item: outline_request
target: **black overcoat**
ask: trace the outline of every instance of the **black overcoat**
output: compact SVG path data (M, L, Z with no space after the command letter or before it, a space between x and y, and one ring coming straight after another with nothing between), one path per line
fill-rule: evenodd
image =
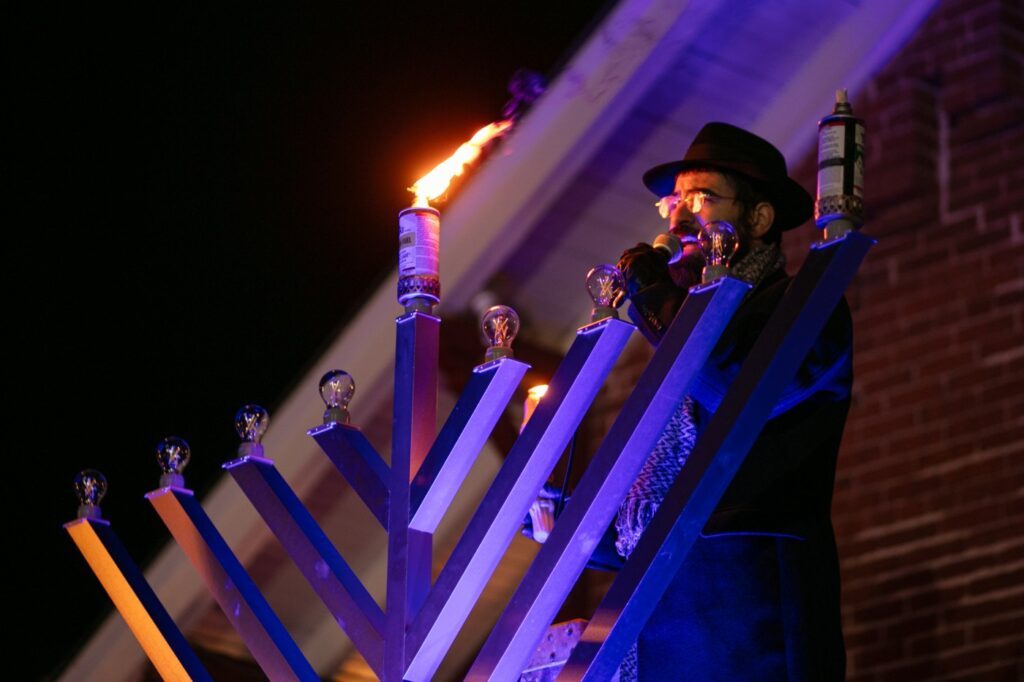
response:
M839 608L839 567L830 514L836 462L851 395L851 317L845 300L838 305L774 411L639 638L638 659L640 680L842 680L846 669ZM763 281L742 303L691 392L698 405L697 425L706 424L791 280L781 271Z

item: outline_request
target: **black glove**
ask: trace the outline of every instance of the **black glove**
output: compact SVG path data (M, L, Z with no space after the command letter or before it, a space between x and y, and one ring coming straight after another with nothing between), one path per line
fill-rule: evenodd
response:
M667 258L662 254L656 251L651 245L644 243L638 243L635 247L626 250L620 257L617 266L625 278L627 287L627 295L630 299L638 291L659 283L671 283L671 277L668 270Z
M664 334L688 292L676 286L669 271L666 257L647 244L640 243L625 251L619 259L618 267L626 279L627 294L632 304L628 314L648 341L656 346Z

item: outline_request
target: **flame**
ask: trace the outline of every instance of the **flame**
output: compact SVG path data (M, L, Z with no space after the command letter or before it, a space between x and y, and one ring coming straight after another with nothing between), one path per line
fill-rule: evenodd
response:
M461 175L467 165L478 158L484 146L490 141L505 134L515 122L511 119L505 119L487 125L476 132L469 141L464 143L447 159L438 165L426 175L422 177L408 189L416 195L412 206L429 207L429 201L434 200L443 195L453 178Z
M547 384L542 384L540 385L536 385L528 389L528 396L532 399L539 401L546 393L549 387Z
M524 414L522 423L520 427L520 433L524 429L527 423L533 414L539 403L541 398L545 395L548 389L548 384L536 385L528 389L527 396L524 402Z

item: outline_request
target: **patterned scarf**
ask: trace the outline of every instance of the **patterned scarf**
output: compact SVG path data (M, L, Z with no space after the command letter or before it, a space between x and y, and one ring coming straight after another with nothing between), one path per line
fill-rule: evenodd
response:
M679 405L642 468L620 507L615 524L617 533L616 548L619 554L628 559L693 448L698 434L697 411L693 399L687 395ZM777 245L756 245L730 268L730 275L749 283L754 287L768 276L785 266L785 258ZM620 666L620 682L631 682L637 679L637 653L635 643Z

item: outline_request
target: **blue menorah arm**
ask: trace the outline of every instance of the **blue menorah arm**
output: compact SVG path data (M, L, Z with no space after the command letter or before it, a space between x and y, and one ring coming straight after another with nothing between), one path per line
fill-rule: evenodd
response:
M404 680L419 681L431 678L522 522L530 506L634 330L632 325L616 319L606 319L579 329L573 343L552 379L549 389L514 445L410 627L407 639L407 664Z
M734 476L790 379L795 373L875 240L853 231L836 240L815 244L804 264L758 338L735 379L641 539L598 608L558 680L606 680L613 676L626 652L637 637Z
M318 676L194 496L191 490L167 487L149 492L146 496L206 585L208 589L263 671L272 680L300 680L319 681Z
M419 609L430 588L432 569L432 535L410 527L413 476L420 468L436 435L436 420L440 318L419 312L405 313L396 319L396 344L388 516L388 561L386 603L384 672L381 678L390 682L401 682L406 654L406 634L410 621Z
M64 526L104 588L156 670L164 680L186 680L213 681L132 558L119 540L107 521L87 518L71 521Z
M528 364L509 358L502 358L476 367L463 391L414 478L412 490L412 516L410 527L423 532L434 533L439 524L511 397L528 369Z
M247 456L226 463L224 467L240 486L311 586L376 674L382 673L384 614L360 581L274 465L271 459Z
M514 679L524 668L586 564L647 457L682 400L750 287L745 282L725 277L709 285L693 288L673 321L573 493L572 498L534 560L480 652L466 679Z
M387 512L389 501L389 468L359 428L350 425L337 423L329 423L307 430L308 435L312 436L337 469L344 477L385 529L387 526Z

